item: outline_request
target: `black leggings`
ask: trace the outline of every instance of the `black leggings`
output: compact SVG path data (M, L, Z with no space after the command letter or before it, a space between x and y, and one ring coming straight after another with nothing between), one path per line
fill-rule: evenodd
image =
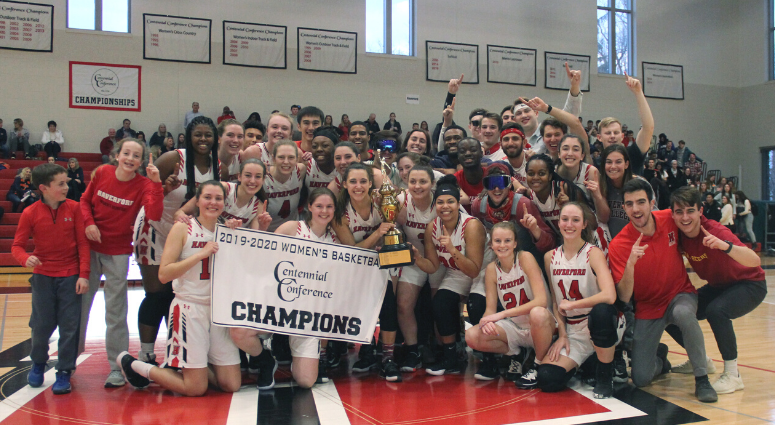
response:
M395 332L398 330L397 305L397 300L396 295L393 289L392 281L388 281L387 287L379 315L380 323L380 331Z
M448 289L439 289L433 299L433 305L434 317L438 331L441 336L450 336L459 334L460 330L460 295Z

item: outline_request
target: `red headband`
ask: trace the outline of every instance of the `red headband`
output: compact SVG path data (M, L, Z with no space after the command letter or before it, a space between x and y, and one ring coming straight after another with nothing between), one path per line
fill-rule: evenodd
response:
M525 136L523 132L516 128L510 128L502 131L500 135L501 139L506 135L511 133L519 135L522 139L525 139Z

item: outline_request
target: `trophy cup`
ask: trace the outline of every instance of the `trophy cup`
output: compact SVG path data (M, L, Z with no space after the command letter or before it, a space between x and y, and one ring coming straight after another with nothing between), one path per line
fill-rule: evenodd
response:
M383 236L382 247L379 253L380 269L396 268L404 266L413 265L415 261L411 245L406 242L405 235L395 227ZM378 209L383 221L394 224L401 207L396 197L400 190L394 187L391 182L389 177L391 173L384 163L381 163L381 168L383 175L383 184L378 190L381 198ZM381 151L377 150L377 154L381 161Z

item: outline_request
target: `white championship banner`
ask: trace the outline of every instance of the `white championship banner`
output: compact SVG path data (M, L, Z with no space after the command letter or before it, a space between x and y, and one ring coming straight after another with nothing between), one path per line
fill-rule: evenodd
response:
M454 43L430 41L426 41L426 80L432 81L447 82L451 79L456 78L460 78L460 74L464 74L463 84L479 84L478 45Z
M646 97L684 100L683 69L682 65L674 65L654 63L642 62L643 90Z
M287 69L287 27L229 21L223 21L223 63L227 65Z
M500 83L520 85L536 86L536 61L537 51L534 49L518 48L493 45L487 44L487 60L488 68L487 81L493 83Z
M589 86L590 76L590 56L576 55L561 53L545 52L545 88L549 89L570 90L570 83L565 68L565 62L567 62L571 70L581 70L581 82L580 87L581 91L586 92L590 90Z
M144 30L144 43L143 58L153 60L201 63L211 63L211 20L151 14L143 14Z
M6 1L0 1L0 48L30 51L53 52L53 19L54 6L41 4Z
M219 248L213 259L211 308L213 324L222 326L251 328L267 332L366 343L372 339L389 277L387 271L380 270L377 251L298 238L242 228L232 230L220 224L214 236Z
M80 62L74 62L69 62L70 70L70 108L94 109L141 112L141 66Z
M297 32L297 69L301 70L338 73L357 73L357 33L306 28L298 27Z

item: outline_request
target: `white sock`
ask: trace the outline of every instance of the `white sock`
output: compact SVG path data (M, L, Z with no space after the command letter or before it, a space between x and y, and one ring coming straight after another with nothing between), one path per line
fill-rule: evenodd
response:
M132 369L137 373L149 379L150 370L154 367L154 365L140 361L135 360L131 364Z
M535 358L534 363L537 370L538 366L540 366L542 362L540 360L536 359Z
M141 353L146 353L150 354L154 353L154 348L155 344L153 343L141 343Z
M735 377L739 377L739 374L737 366L737 361L735 358L734 360L724 361L724 372L725 372Z

